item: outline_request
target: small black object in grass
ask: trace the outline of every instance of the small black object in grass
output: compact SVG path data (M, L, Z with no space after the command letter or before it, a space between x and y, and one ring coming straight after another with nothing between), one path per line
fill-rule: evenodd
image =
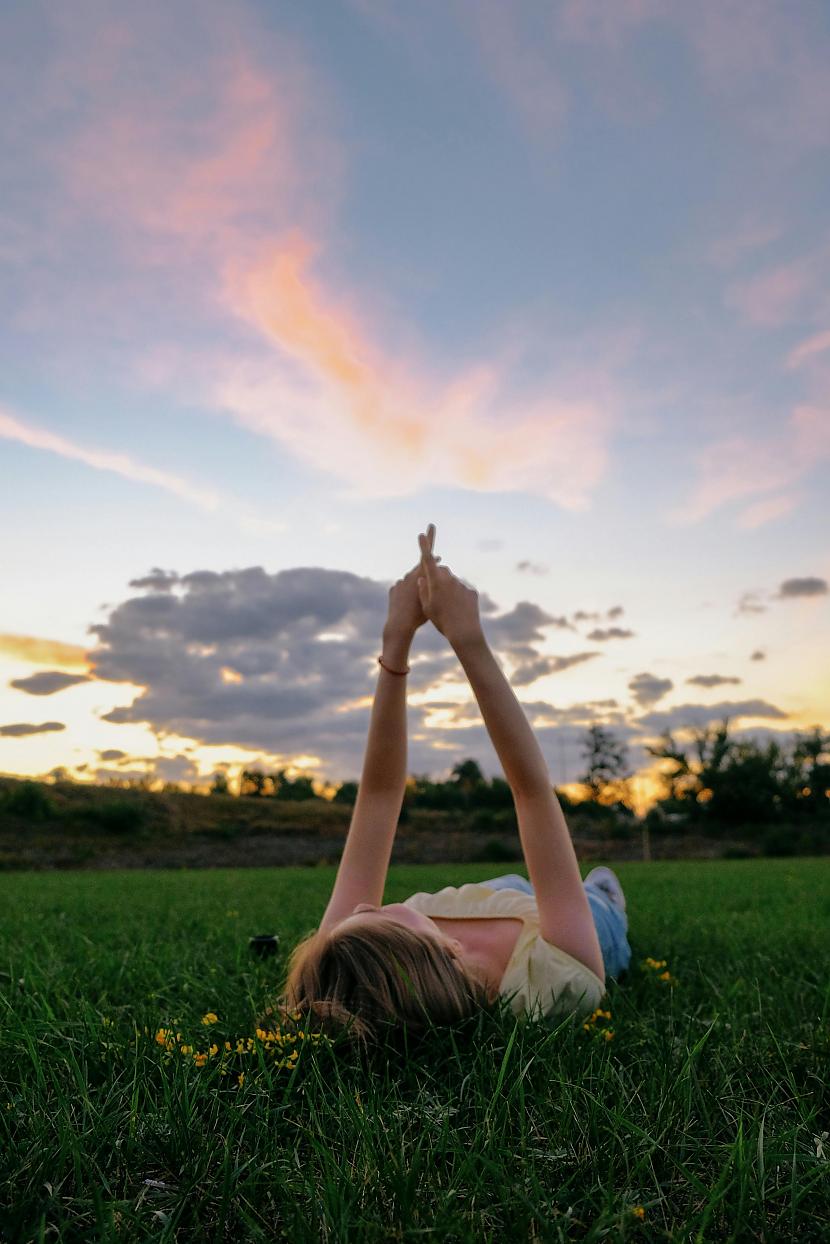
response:
M270 935L266 934L253 936L249 940L249 945L252 951L260 957L263 958L276 952L279 946L279 939L278 935Z

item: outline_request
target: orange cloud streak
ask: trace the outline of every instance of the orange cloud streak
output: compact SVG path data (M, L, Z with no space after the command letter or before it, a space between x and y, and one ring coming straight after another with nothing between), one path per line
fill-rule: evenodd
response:
M280 243L267 246L255 264L229 263L226 268L226 300L231 309L307 372L312 388L292 383L277 365L256 375L239 368L220 388L219 400L246 425L288 443L314 466L321 465L356 483L361 495L403 495L429 485L463 486L481 490L534 490L569 508L582 510L606 466L606 438L612 402L564 401L537 395L517 409L514 398L497 399L501 366L494 361L472 367L448 383L414 373L399 362L385 356L352 310L331 296L306 271L318 248L301 231L291 230Z
M5 633L0 635L0 653L21 661L69 670L81 670L87 672L91 669L86 650L80 646L49 639L17 634Z

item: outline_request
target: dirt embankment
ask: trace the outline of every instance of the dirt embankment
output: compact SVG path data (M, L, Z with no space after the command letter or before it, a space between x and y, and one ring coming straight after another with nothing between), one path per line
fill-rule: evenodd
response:
M154 792L61 783L50 785L5 781L0 813L0 870L57 869L186 868L331 865L339 862L354 808L318 799L294 803L270 798L205 797L184 792ZM404 807L393 847L392 863L457 863L488 862L507 871L523 860L514 808L457 811ZM646 845L639 825L588 824L576 812L567 815L578 858L585 860L642 860L647 849L652 859L717 858L726 854L761 855L761 846L749 839L715 839L688 835L653 835Z

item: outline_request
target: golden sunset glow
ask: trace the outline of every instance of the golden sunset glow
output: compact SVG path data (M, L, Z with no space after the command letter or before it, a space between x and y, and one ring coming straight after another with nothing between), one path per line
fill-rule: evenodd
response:
M0 656L13 660L51 667L53 666L72 671L85 671L89 668L86 651L79 645L63 643L56 640L26 635L0 634Z

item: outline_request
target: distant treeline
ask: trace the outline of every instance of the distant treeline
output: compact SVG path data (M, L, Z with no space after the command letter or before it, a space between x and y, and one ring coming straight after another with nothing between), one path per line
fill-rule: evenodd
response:
M680 832L685 827L702 833L710 828L830 820L830 736L817 725L805 733L794 732L786 745L773 740L762 744L729 736L729 718L702 729L686 728L692 740L681 745L668 730L646 751L661 763L660 791L644 822L654 831ZM608 728L596 724L585 731L581 751L585 768L576 780L582 797L573 799L563 789L555 789L562 806L599 821L634 820L633 775L628 764L627 746ZM486 779L474 758L457 763L446 781L433 781L423 774L407 778L401 818L411 809L459 810L510 809L513 805L511 789L503 778ZM354 805L360 785L355 781L342 781L329 801L315 791L311 776L288 777L285 767L272 773L251 767L239 770L234 793L226 771L215 772L209 794L297 802L315 801ZM122 782L124 788L150 789L149 778ZM164 791L184 789L168 781Z
M661 791L646 818L653 828L682 824L699 829L705 825L738 826L750 823L830 818L830 736L817 726L805 733L794 732L787 745L771 740L764 744L730 737L728 716L714 726L688 731L693 737L687 745L676 742L670 730L663 733L658 744L645 750L661 763ZM584 798L572 800L562 789L556 789L562 806L587 812L592 804L598 812L633 818L632 779L625 746L608 727L593 726L586 731L583 743L584 770L577 779ZM509 784L501 778L486 779L474 758L457 763L447 780L437 783L422 775L408 779L403 807L469 810L474 807L507 808L513 804ZM272 775L256 770L242 770L239 782L239 796L301 800L317 798L310 778L288 779L284 769ZM346 781L336 789L332 802L354 804L359 783ZM226 776L216 773L211 793L229 793Z

